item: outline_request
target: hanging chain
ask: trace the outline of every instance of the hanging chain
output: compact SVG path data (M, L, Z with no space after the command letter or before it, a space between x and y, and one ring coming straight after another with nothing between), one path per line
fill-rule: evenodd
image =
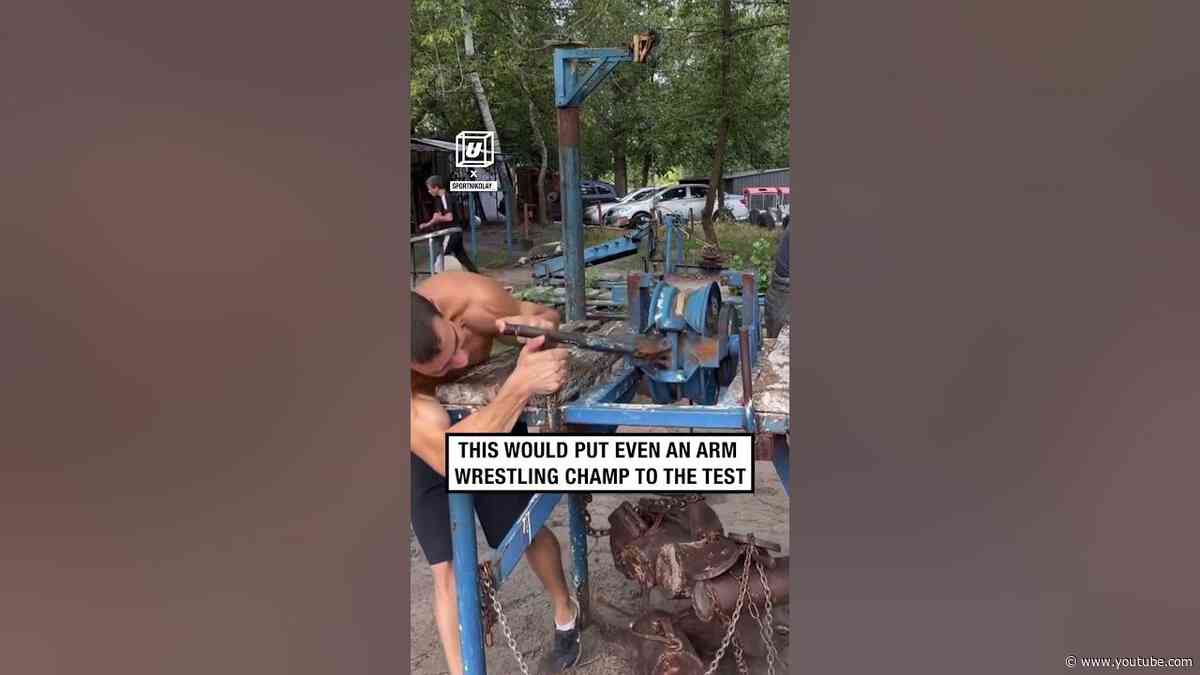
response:
M593 498L591 493L583 493L581 496L583 515L586 531L589 536L596 538L605 537L609 535L611 529L597 529L593 527L589 507Z
M507 642L514 656L523 675L529 675L528 668L512 634L508 621L489 572L483 579L485 593L491 602ZM491 642L489 629L489 644Z
M735 662L739 675L749 675L749 669L744 657L744 652L740 640L735 636L731 640Z
M729 627L715 656L704 675L713 675L720 663L733 638L743 605L748 595L751 559L755 556L756 552L753 542L753 535L748 535L749 542L746 546L745 557L737 601L729 623Z
M763 617L759 620L760 630L764 643L767 649L768 675L774 675L774 663L780 660L774 641L773 608L771 597L771 590L766 577L761 560L756 560L758 575L764 591L764 608Z

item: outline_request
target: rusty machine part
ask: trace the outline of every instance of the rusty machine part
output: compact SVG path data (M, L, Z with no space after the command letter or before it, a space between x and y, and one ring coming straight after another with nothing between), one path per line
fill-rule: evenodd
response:
M692 603L696 614L701 620L710 621L718 615L726 615L732 611L738 601L742 579L731 572L716 578L697 582L692 591ZM770 567L764 562L763 576L770 590L769 595L772 605L787 603L789 595L789 557L769 559L772 563ZM749 594L748 601L753 605L762 604L767 596L761 583L756 579L749 586Z
M634 672L638 675L703 675L705 667L687 635L675 626L672 615L662 611L650 611L630 624L629 633L633 639L635 662Z
M657 561L660 550L668 544L686 542L723 533L723 524L701 495L657 499L641 498L636 506L625 501L609 515L609 542L615 565L623 575L637 582L645 591L658 584Z
M693 608L688 607L673 615L674 625L688 636L697 652L703 657L710 656L718 650L728 630L728 626L719 621L704 621L697 616ZM754 657L764 657L768 651L759 637L760 629L752 619L742 615L734 631L732 640L736 640L744 653Z
M698 541L679 543L673 542L665 545L659 550L655 565L656 573L655 577L660 587L674 598L690 598L696 582L711 580L727 572L742 558L745 546L723 536L712 536Z
M649 60L655 49L658 43L659 36L657 31L651 30L644 32L636 33L633 37L629 46L632 56L633 63L645 63Z

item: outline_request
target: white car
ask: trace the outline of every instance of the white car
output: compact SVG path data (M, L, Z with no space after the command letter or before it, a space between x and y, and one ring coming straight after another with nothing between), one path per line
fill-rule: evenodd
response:
M642 195L637 199L615 204L605 212L604 219L606 224L624 225L630 227L639 227L649 220L654 209L686 218L690 215L697 219L702 216L708 193L708 186L701 184L679 184L654 190L648 195ZM748 209L740 202L740 198L734 195L725 195L723 208L736 220L746 220L749 216Z
M656 186L652 186L639 189L629 193L624 197L617 201L591 205L584 208L583 218L585 223L598 225L605 222L605 218L608 212L615 207L647 198L663 188Z

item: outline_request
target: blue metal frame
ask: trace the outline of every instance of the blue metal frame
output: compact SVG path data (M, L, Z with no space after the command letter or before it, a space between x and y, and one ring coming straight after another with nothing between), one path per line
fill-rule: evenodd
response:
M554 49L555 107L578 107L621 62L632 61L632 53L627 49L603 48L578 48L574 49ZM580 78L577 67L588 63L592 67Z
M563 422L577 429L589 428L599 433L615 431L616 426L649 427L655 426L756 431L756 419L751 402L734 405L728 395L721 396L717 405L684 406L665 404L631 404L643 372L629 361L615 377L584 392L576 402L563 406ZM477 577L478 555L475 530L474 497L469 493L450 494L451 528L459 612L460 642L466 673L486 675ZM563 496L558 493L536 494L496 551L495 584L498 588L517 566L534 536L544 525ZM568 500L571 551L573 563L571 582L586 621L589 592L586 525L581 495L571 494ZM673 304L673 298L658 298L666 289L653 274L633 273L626 281L629 332L644 333L653 313L642 311L660 299ZM728 273L729 285L742 290L741 307L743 322L750 332L751 364L756 365L761 343L760 315L755 278L751 273ZM772 462L787 493L790 463L785 424L773 419L764 423L762 431L777 432ZM669 322L695 324L702 321L707 293L696 293L685 304L683 317L663 317ZM725 350L735 358L740 348L732 337ZM462 411L451 411L451 420L456 422L463 417Z
M483 644L480 597L477 576L479 558L476 540L474 498L471 493L453 493L449 495L455 581L458 599L460 647L465 673L486 675L486 661ZM493 584L497 589L517 566L534 537L542 528L564 495L560 493L540 493L534 495L520 516L492 555L495 562ZM586 527L581 504L574 499L577 495L572 495L570 510L570 532L573 561L572 579L581 607L586 607L586 594L588 586Z

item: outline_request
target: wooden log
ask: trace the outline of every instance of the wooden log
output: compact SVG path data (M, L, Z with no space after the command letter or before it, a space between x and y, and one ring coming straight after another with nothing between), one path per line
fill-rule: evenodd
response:
M437 397L443 404L456 407L477 408L489 405L514 369L519 353L519 349L510 349L466 371L452 381L442 383L437 386ZM569 351L569 378L561 393L561 400L567 401L590 388L609 374L621 358L619 354L600 352L571 347ZM564 331L599 334L604 336L623 334L624 324L619 321L602 322L586 321L566 322L559 328Z

